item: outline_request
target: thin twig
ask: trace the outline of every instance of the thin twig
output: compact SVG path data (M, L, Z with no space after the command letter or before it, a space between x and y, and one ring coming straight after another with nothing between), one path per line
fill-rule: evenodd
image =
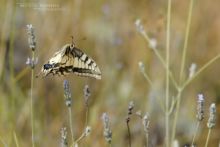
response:
M72 111L71 107L68 107L69 121L70 130L71 134L72 141L74 144L74 137L73 132L73 128L72 115Z
M16 133L14 131L13 133L14 138L16 146L17 147L19 147L19 145Z
M208 147L208 143L210 138L211 130L213 129L209 129L206 141L205 146L206 147Z
M193 147L194 143L198 130L198 129L200 125L200 121L197 121L196 129L194 134L193 139L191 145L191 147Z
M169 119L169 115L166 114L169 112L169 81L170 83L169 75L170 69L169 71L170 53L170 30L171 14L171 0L168 0L167 18L167 22L166 37L166 92L165 103L166 111L165 120L165 124L166 128L165 129L166 143L166 147L169 147L170 145L170 134L169 129L170 131L169 122L170 123Z
M220 58L220 54L219 54L213 58L204 65L196 72L192 78L190 78L183 84L182 89L183 89L188 85L197 77L198 77L198 75L211 65L211 64Z
M128 135L129 147L131 147L131 135L130 131L129 122L127 122L127 125Z
M30 93L31 101L31 105L30 103L31 107L31 123L32 137L32 147L36 146L35 145L34 140L34 115L33 100L33 95L34 81L34 68L35 67L31 68L31 95ZM32 59L35 59L35 52L36 51L32 50Z
M191 0L190 3L188 16L187 21L186 31L185 36L183 50L181 63L180 76L180 83L182 83L184 70L186 57L186 52L188 44L189 35L190 29L191 24L192 12L194 1L195 0Z

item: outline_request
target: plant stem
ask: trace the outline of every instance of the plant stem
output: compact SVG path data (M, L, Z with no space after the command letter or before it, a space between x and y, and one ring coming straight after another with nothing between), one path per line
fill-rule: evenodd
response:
M148 147L149 137L149 135L147 134L145 135L146 141L146 147Z
M68 107L69 121L70 128L71 136L73 144L74 144L74 138L73 133L73 129L72 116L72 112L71 107Z
M130 138L128 138L129 142L129 147L131 147L131 136L130 131L129 122L127 122L128 137Z
M157 48L151 48L154 52L155 54L158 58L162 64L165 69L167 68L165 60L163 58L159 52ZM176 81L173 76L172 72L169 70L169 75L175 87L179 87ZM144 33L141 33L146 41L149 43L150 43L150 39L148 35L147 36L146 32L142 32Z
M14 131L13 133L14 138L16 146L17 147L19 147L19 145L16 133Z
M194 134L191 146L193 147L195 138L196 138L197 132L200 125L200 121L197 121L196 129Z
M85 127L88 125L88 120L89 112L89 108L90 107L86 106L86 114Z
M183 50L181 63L180 76L180 83L182 83L183 79L184 70L186 57L186 52L188 44L189 35L191 22L192 14L192 12L194 0L190 0L189 12L188 14L187 23L185 37L184 41L184 45Z
M205 145L205 147L208 147L208 144L211 132L211 129L209 129L208 134Z
M198 77L198 75L208 67L214 62L220 58L220 54L219 54L213 58L204 65L195 73L193 77L189 79L183 84L182 89L185 89L186 86L191 83L191 81L197 77Z
M172 130L172 135L171 140L173 141L175 137L176 132L177 118L178 120L179 111L178 111L180 107L180 101L182 93L182 90L179 90L176 98L177 99L177 103L176 110L174 116L174 118Z
M30 103L31 107L31 125L32 139L32 147L36 146L35 145L34 140L34 112L33 108L34 110L33 105L33 95L34 81L34 67L32 67L31 70L31 90L30 94L31 100L31 105ZM35 59L35 52L36 51L32 50L32 59Z
M181 63L180 76L180 81L179 81L181 86L179 86L182 88L178 88L177 100L177 104L176 111L174 118L174 122L172 130L172 136L171 140L172 142L175 138L176 130L177 121L179 113L180 105L181 98L182 92L184 88L182 85L185 85L181 83L184 81L183 80L183 76L185 64L186 58L186 50L188 45L188 41L190 29L192 15L192 11L193 5L194 0L191 0L190 3L188 16L187 21L187 23L185 37L183 50Z
M166 147L169 147L170 145L169 140L170 142L169 131L169 114L168 116L169 108L169 68L170 52L170 29L171 13L171 0L168 0L168 4L167 17L167 21L166 38L166 98L165 102L166 108L165 118L165 122L166 130L165 128L166 140Z

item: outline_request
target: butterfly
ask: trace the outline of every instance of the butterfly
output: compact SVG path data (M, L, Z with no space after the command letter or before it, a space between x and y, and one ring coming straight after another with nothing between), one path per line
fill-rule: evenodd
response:
M99 68L93 59L91 58L78 48L77 49L73 43L71 44L67 44L62 47L61 50L60 50L54 54L52 58L50 58L48 62L42 66L41 73L45 76L50 75L48 74L57 75L65 75L71 73L73 73L79 76L90 77L97 79L101 79L101 72Z

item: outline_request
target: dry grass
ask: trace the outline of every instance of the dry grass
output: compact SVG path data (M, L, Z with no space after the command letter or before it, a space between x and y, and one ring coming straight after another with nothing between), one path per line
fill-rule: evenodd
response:
M80 142L80 146L108 146L104 138L101 118L102 112L107 112L110 118L112 133L112 146L126 146L128 142L127 137L127 129L125 121L129 101L135 101L135 111L141 110L148 113L150 117L149 143L158 146L163 146L165 133L164 114L156 98L157 96L164 104L165 69L140 34L136 30L134 23L137 18L141 19L146 32L157 41L158 50L165 59L166 51L166 25L167 1L128 1L122 0L117 2L113 0L105 1L98 0L82 1L78 0L70 1L47 1L39 4L49 4L46 9L35 9L36 1L25 2L23 7L19 2L3 0L0 4L0 50L0 78L1 82L0 89L0 147L4 144L11 146L31 146L31 118L29 93L30 95L30 77L31 71L26 67L25 62L30 53L27 41L26 25L30 23L34 25L37 44L36 56L40 59L35 72L40 70L42 64L57 50L65 44L71 42L70 35L74 36L76 45L96 60L102 71L102 81L97 81L92 79L78 77L72 74L66 77L51 77L35 79L33 96L35 135L36 146L60 146L60 129L69 124L67 115L67 111L63 97L63 80L67 79L70 83L72 98L73 131L75 136L80 136L84 129L86 109L84 105L83 92L84 85L89 84L91 92L88 123L92 128L91 134ZM209 106L212 102L216 103L218 119L219 113L220 84L219 75L220 71L219 66L220 61L217 60L191 83L183 92L176 132L176 138L181 145L191 143L194 134L196 123L196 95L201 92L206 96L205 105L206 114L204 122L200 126L195 142L200 146L205 144L208 131L206 127ZM183 76L186 80L188 73L188 69L192 63L197 63L197 70L219 53L220 43L220 21L219 8L220 2L216 0L211 1L196 1L194 6L188 45L186 62ZM180 65L186 25L189 1L172 1L171 21L170 68L173 72L175 80L179 78ZM142 146L146 143L143 127L138 117L133 115L129 124L133 146ZM217 146L220 140L219 121L217 120L217 125L212 131L209 142L209 146ZM139 60L145 64L145 70L154 84L153 88L146 82L138 67ZM170 97L176 95L175 87L170 85ZM173 120L173 114L169 118ZM67 137L71 137L70 132Z

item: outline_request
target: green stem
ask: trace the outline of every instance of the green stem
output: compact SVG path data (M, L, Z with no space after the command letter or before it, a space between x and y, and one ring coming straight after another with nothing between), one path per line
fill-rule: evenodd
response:
M88 104L86 107L86 114L85 127L87 127L88 123L89 110Z
M146 80L150 85L152 88L153 84L153 83L146 72L145 71L141 71L141 72Z
M194 134L192 142L191 147L193 147L194 143L198 130L198 129L200 125L200 121L197 121L196 129Z
M149 145L149 137L148 132L145 137L146 137L146 147L150 146Z
M177 121L179 113L180 103L182 91L183 90L179 90L176 98L177 100L176 111L175 111L173 124L172 131L172 138L171 136L172 142L175 138L176 130Z
M19 147L19 145L16 133L14 131L13 133L14 138L16 146L17 147Z
M72 141L74 145L74 138L73 133L73 129L72 116L72 112L71 107L68 107L69 121L70 128Z
M186 52L188 44L189 35L191 22L192 15L192 11L194 2L194 0L191 0L190 3L188 16L187 21L186 31L185 35L184 44L183 50L181 63L180 76L180 83L182 83L183 79L184 70L186 57Z
M210 138L211 130L212 129L209 129L206 141L205 146L206 147L208 147L208 143Z
M166 147L169 147L170 145L169 140L170 142L169 126L169 114L168 116L169 108L169 70L170 72L169 68L170 60L169 62L170 58L170 30L171 14L171 0L168 0L168 4L167 17L167 27L166 31L167 29L166 35L167 33L166 40L166 99L165 103L166 107L165 119L165 123L166 129L165 128L166 140Z

